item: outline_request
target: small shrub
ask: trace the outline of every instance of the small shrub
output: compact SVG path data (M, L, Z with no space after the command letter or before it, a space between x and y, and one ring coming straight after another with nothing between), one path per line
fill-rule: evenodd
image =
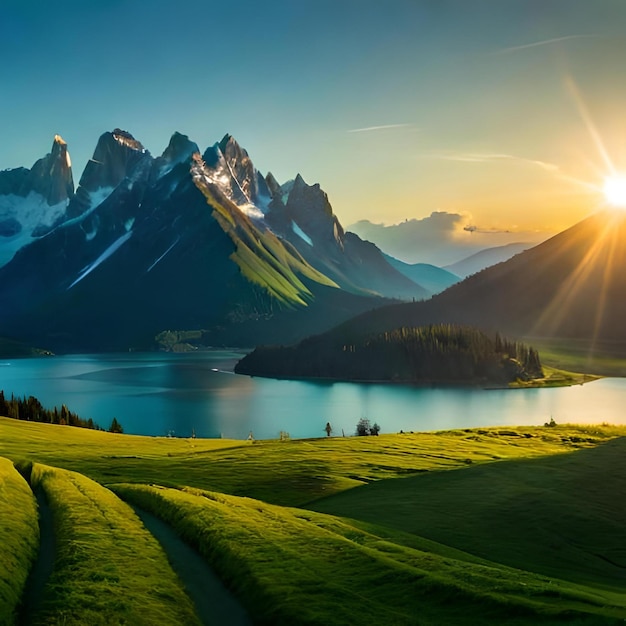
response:
M356 436L378 436L380 430L380 426L375 422L372 426L367 418L361 418L357 424L356 429Z
M370 433L370 424L369 420L365 418L361 418L357 424L356 429L356 436L368 436Z

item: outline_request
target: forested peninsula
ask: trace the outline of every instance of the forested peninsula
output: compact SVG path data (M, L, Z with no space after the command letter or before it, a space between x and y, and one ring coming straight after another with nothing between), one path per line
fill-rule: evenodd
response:
M423 327L403 327L392 331L369 335L352 336L346 341L334 334L322 335L306 339L294 346L260 346L240 361L235 368L236 373L278 378L314 378L351 381L376 381L433 384L507 384L518 380L527 381L543 377L543 370L537 350L524 344L506 339L497 334L493 338L475 328L450 325L431 325Z

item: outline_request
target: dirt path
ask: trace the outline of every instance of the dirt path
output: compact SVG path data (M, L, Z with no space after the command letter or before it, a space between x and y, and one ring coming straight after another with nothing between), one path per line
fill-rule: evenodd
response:
M253 626L244 609L228 590L202 557L182 540L178 536L172 528L154 516L140 509L133 507L145 526L161 544L173 569L179 576L189 596L194 603L199 618L205 626Z
M52 513L42 489L37 489L34 493L37 501L39 514L40 542L38 556L28 577L22 602L22 607L18 623L22 626L32 623L33 617L40 605L45 585L53 571L56 553L56 544Z

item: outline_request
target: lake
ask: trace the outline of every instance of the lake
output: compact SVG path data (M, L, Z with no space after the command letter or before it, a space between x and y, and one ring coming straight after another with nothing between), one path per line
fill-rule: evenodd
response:
M0 360L0 388L8 395L34 395L47 407L64 405L84 418L91 418L106 429L115 416L128 434L189 437L194 430L198 437L246 438L251 430L255 438L277 438L282 430L296 438L324 436L324 425L330 421L334 435L353 435L357 421L364 417L381 425L381 433L504 425L541 425L553 417L556 422L626 424L626 379L608 378L581 386L537 389L493 390L454 388L423 388L400 385L275 380L235 375L232 370L242 353L222 351L187 354L145 353L77 355L8 360Z

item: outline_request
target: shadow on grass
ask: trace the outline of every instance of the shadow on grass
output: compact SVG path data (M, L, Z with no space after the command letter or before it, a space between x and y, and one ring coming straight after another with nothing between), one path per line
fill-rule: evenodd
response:
M619 438L593 448L541 458L507 461L474 466L469 468L380 481L320 500L310 505L310 509L392 527L431 539L493 561L582 584L591 584L621 592L626 584L626 438Z

